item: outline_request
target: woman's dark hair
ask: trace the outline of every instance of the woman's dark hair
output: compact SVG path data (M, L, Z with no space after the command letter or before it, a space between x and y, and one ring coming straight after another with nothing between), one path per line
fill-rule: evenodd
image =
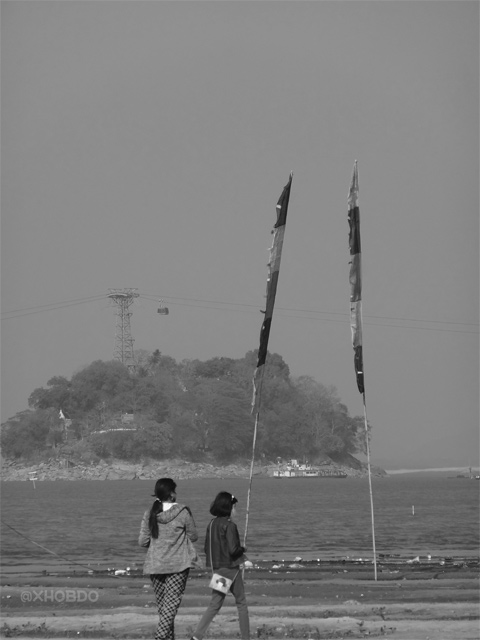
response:
M223 491L218 493L211 505L210 510L211 515L215 516L226 517L230 517L233 505L238 502L234 495L228 492Z
M163 511L163 502L174 502L176 498L175 492L176 490L176 483L170 478L162 478L156 481L154 495L156 499L151 508L149 516L149 529L152 538L158 538L158 529L157 514Z

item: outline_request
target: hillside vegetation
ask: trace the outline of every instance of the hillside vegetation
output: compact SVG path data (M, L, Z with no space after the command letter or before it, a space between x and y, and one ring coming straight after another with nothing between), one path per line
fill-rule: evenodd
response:
M73 375L70 380L62 376L54 376L45 387L35 389L27 400L30 409L17 414L2 424L1 435L2 455L11 460L33 462L61 455L85 464L95 464L102 460L114 459L135 462L145 459L162 460L176 458L225 464L248 459L251 455L254 421L251 414L252 378L256 363L256 352L250 351L241 359L217 357L206 361L190 360L179 362L156 351L152 353L144 351L136 353L138 365L134 374L118 361L95 361ZM279 354L268 354L262 393L262 404L256 446L256 457L264 463L292 458L314 462L327 456L334 458L365 451L365 433L363 416L351 416L334 387L324 385L307 376L292 378L288 366Z

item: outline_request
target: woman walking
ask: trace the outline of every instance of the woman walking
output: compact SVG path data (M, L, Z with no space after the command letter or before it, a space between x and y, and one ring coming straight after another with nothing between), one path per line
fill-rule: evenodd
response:
M239 616L240 633L242 640L249 640L250 636L249 625L249 617L243 581L240 566L246 559L244 555L246 549L241 546L237 527L231 518L235 513L235 504L239 501L229 492L220 492L216 497L211 506L210 511L214 518L207 527L205 543L205 550L207 562L207 567L211 567L212 571L233 580L230 590L234 596ZM201 619L191 640L202 640L210 624L223 605L226 594L212 589L211 601L206 611Z
M176 503L176 483L168 477L157 480L155 487L155 501L150 509L145 512L141 524L139 539L139 545L148 548L144 565L143 573L150 575L156 599L159 619L154 640L174 640L174 620L183 596L190 568L196 556L196 552L193 543L198 537L194 521L189 507Z

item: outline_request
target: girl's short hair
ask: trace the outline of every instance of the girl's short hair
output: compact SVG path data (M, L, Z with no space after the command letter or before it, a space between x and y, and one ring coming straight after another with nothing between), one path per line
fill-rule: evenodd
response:
M218 493L211 505L210 510L211 515L219 517L229 517L231 513L233 507L238 501L233 494L223 491Z

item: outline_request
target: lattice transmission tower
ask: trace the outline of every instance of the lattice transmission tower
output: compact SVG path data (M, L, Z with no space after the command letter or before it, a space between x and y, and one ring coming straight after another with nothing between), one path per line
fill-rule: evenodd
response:
M128 309L133 303L135 298L139 297L138 289L130 288L122 289L109 289L107 296L116 306L116 326L114 356L113 357L121 362L131 371L135 371L136 363L135 363L133 346L134 340L131 333L130 319L133 313Z

